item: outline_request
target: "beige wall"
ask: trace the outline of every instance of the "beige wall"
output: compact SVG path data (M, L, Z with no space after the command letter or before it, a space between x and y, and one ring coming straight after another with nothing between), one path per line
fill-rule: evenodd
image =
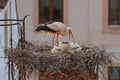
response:
M69 24L71 24L73 29L73 31L76 37L76 40L82 43L83 43L87 42L91 44L100 46L104 46L108 48L110 47L111 48L115 48L120 47L120 42L119 44L120 38L120 34L113 34L107 33L103 33L103 8L104 10L103 5L103 0L78 0L72 1L74 0L69 0L69 17L68 21L69 19ZM78 35L79 32L79 37ZM75 6L72 6L73 5Z
M120 47L120 35L118 34L103 33L103 0L67 0L68 2L68 6L66 5L68 9L68 19L66 19L68 23L72 28L76 41L82 44L86 44L87 43L100 46L104 46L108 48L116 48ZM18 4L19 16L19 18L23 18L26 14L32 14L26 20L26 39L32 41L37 41L42 42L46 41L51 42L51 36L45 35L46 34L35 33L33 27L34 27L33 23L35 19L33 21L33 6L34 0L17 0ZM60 39L63 40L67 40L65 36L65 39Z

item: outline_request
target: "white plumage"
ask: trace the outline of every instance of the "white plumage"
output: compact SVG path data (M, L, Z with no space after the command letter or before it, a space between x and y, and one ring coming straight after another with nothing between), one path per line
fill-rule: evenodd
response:
M52 50L51 48L51 52L54 54L60 54L64 51L64 47L62 46L54 46Z
M81 48L79 44L75 42L75 43L70 42L70 52L72 53L76 53L80 52L82 48Z
M68 42L60 42L60 44L59 45L64 47L65 48L69 48L70 43Z
M71 29L71 28L60 22L54 22L51 24L47 24L47 28L48 27L53 30L57 32L55 33L62 36L66 36L69 32Z
M63 48L64 52L71 53L76 53L80 52L82 48L81 47L78 43L74 42L69 42L71 41L67 42L62 42L61 41L60 46L62 46L64 49Z

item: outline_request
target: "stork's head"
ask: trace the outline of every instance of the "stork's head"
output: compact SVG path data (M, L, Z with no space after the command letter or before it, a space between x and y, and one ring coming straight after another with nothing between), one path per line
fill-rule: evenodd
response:
M72 32L70 27L68 26L66 29L66 33L71 34Z

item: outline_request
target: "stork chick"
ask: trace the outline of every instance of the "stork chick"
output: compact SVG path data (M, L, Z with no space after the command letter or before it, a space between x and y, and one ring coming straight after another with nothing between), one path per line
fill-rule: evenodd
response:
M51 52L54 54L60 54L64 51L64 47L62 46L54 46L52 50L51 48Z
M80 52L82 48L81 48L79 44L75 42L76 43L70 42L70 52L72 53L76 53Z

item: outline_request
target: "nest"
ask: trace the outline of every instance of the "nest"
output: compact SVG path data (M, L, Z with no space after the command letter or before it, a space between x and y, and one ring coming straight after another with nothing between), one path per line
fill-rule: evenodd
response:
M23 68L26 75L30 75L33 72L37 71L43 74L48 74L53 75L57 73L61 73L65 75L74 75L76 76L76 80L80 78L80 75L87 74L91 74L91 70L95 75L96 73L97 75L98 71L102 73L102 72L99 68L100 65L106 65L111 64L111 60L110 55L107 54L104 49L101 49L97 47L89 46L82 46L82 50L80 52L71 54L72 53L65 53L65 52L61 54L51 54L50 49L51 51L51 46L47 45L48 44L43 43L39 45L38 45L28 42L25 43L25 47L22 51L21 48L19 46L16 48L12 49L12 51L11 53L11 49L8 49L6 53L7 56L10 56L10 62L12 61L16 68L19 70L22 68L23 71ZM56 79L59 80L68 80L68 76L67 79ZM53 80L57 80L55 79L50 79ZM50 80L49 78L48 80ZM70 76L69 77L70 79Z

